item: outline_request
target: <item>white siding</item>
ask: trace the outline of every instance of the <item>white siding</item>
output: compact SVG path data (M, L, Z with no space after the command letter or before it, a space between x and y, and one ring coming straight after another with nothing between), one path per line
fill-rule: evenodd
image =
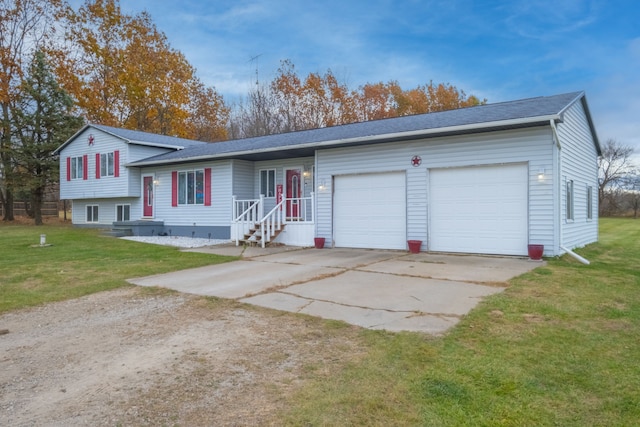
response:
M111 198L108 199L74 200L72 206L72 223L76 225L101 226L106 226L110 227L116 219L116 205L131 205L130 216L131 220L139 219L141 212L141 206L140 199L136 198ZM99 221L96 223L93 222L89 223L86 220L86 207L89 205L98 205L98 217Z
M587 120L584 108L581 102L577 102L565 112L563 123L558 124L557 128L561 146L561 179L558 181L561 207L560 211L561 225L561 244L568 248L580 247L598 240L597 160L597 154L595 144ZM574 220L568 220L566 216L566 182L570 180L574 181ZM587 219L587 186L592 186L593 219Z
M445 137L422 140L337 149L319 150L317 154L317 235L331 241L333 237L332 220L332 177L336 175L405 170L407 177L407 239L428 241L428 169L507 163L529 163L529 205L531 213L529 220L529 240L552 248L554 240L553 187L553 142L550 127L535 128L451 137ZM422 157L422 164L418 167L412 167L411 160L414 155ZM544 179L538 180L538 172L544 168Z
M232 195L234 195L240 200L246 200L255 198L254 185L255 177L254 166L254 162L235 160L232 162L233 180L233 188Z
M230 226L232 211L232 192L231 180L232 160L193 163L181 165L171 165L142 169L142 175L154 174L156 179L155 194L154 219L164 221L166 226L174 225L183 226ZM197 205L182 206L172 207L172 171L184 171L200 169L211 168L211 206Z
M144 146L130 145L120 139L102 131L92 128L88 128L78 135L74 141L63 149L60 154L60 199L88 199L120 197L140 197L140 175L137 169L129 170L125 165L131 162L166 152L171 150ZM106 177L96 178L96 154L108 153L119 150L119 177ZM87 155L88 165L87 179L78 179L67 181L67 157L79 157ZM88 144L89 135L93 135L94 141L92 145Z

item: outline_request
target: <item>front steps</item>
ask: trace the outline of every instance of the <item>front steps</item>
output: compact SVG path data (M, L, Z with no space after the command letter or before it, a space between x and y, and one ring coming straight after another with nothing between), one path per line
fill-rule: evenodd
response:
M256 223L239 241L246 245L253 246L262 246L262 236L260 227L260 223ZM278 235L284 231L285 225L284 223L281 229L275 230L274 234L269 241L265 243L265 247L273 244Z

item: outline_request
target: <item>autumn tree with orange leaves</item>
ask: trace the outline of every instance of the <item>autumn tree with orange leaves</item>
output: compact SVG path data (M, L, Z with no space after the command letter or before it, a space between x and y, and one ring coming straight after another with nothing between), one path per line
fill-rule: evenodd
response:
M76 11L67 8L67 49L58 64L58 73L62 78L63 87L76 99L78 107L88 121L108 125L168 135L211 141L226 139L227 135L226 128L229 110L224 104L222 97L213 88L205 86L197 77L193 68L181 52L171 48L165 35L157 29L150 16L145 12L132 16L123 14L117 0L94 0L87 2Z
M461 90L449 84L431 82L408 90L402 89L397 81L368 83L355 90L349 89L347 85L339 82L330 69L325 74L311 73L302 79L297 73L294 64L289 60L283 60L275 78L267 85L258 85L250 91L247 102L236 108L231 120L230 134L234 138L256 136L309 129L416 114L420 114L479 105L486 102L472 95L468 96Z

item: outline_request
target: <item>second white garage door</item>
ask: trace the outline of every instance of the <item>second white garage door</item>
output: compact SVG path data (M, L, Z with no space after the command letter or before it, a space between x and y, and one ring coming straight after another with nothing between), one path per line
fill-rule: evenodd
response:
M430 170L430 232L429 249L433 251L513 255L526 255L528 236L528 168L526 164L514 164L490 166L442 169Z
M340 247L394 249L406 249L406 181L404 172L388 173L336 176L334 180L334 200L333 204L334 218L334 232L335 246Z

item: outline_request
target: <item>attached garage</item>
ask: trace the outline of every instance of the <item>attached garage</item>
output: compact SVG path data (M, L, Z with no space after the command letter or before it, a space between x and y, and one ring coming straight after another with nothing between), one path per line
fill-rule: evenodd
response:
M490 166L436 169L429 170L429 215L430 219L429 250L447 252L513 255L526 255L528 239L528 164L503 164Z
M392 249L406 249L406 180L404 172L334 176L334 196L333 201L334 223L334 239L336 247Z

